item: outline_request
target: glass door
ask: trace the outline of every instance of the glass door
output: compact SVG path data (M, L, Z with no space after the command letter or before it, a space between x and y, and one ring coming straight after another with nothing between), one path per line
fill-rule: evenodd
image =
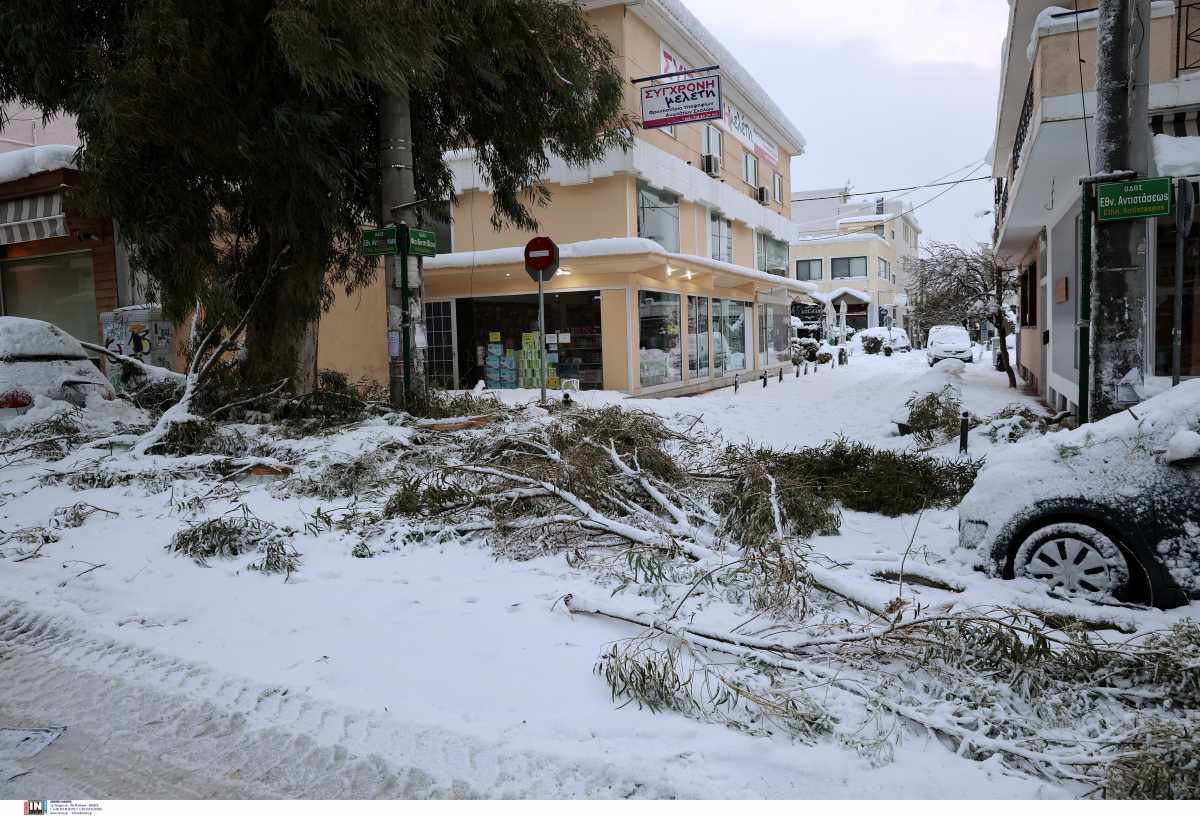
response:
M710 337L709 298L704 297L688 296L688 329L689 375L691 380L707 379L710 375L710 364L709 359Z

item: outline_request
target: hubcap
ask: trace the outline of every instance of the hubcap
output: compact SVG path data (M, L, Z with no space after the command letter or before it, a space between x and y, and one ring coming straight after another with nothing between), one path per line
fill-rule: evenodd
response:
M1109 562L1089 543L1074 538L1053 538L1041 544L1031 553L1026 568L1027 575L1073 594L1107 594L1113 590L1114 577Z

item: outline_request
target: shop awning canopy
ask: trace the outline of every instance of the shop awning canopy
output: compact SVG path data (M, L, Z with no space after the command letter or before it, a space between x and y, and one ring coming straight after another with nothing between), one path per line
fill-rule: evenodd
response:
M63 195L61 191L4 201L0 201L0 245L14 244L67 235L66 217L63 208Z

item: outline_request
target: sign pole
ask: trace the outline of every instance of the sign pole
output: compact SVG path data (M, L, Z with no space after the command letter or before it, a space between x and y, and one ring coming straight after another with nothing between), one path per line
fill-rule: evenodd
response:
M401 304L402 315L401 326L401 335L403 363L403 390L404 406L406 410L410 407L412 396L412 346L409 295L409 244L410 238L409 229L406 223L401 222L399 226L398 243L399 241Z
M547 375L546 352L545 321L544 296L544 283L542 277L538 275L538 317L539 339L539 371L541 404L545 404L547 400Z
M1093 266L1093 224L1096 206L1095 187L1091 181L1085 179L1082 184L1082 216L1080 228L1080 246L1079 321L1077 327L1079 356L1078 367L1077 426L1089 422L1090 387L1090 348L1091 302Z
M544 283L555 275L559 268L560 255L558 246L548 237L539 236L529 240L524 252L526 271L538 284L538 361L541 403L545 405L547 398L547 372L544 295Z

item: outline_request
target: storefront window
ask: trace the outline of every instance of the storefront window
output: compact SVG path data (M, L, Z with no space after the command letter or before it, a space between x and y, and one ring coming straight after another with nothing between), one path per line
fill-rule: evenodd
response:
M537 295L529 294L461 299L456 300L459 371L464 384L472 386L482 378L490 389L540 388L537 330ZM564 379L578 379L582 389L600 389L603 385L601 318L601 295L596 291L547 293L545 297L547 373L549 388L559 388Z
M425 316L426 358L426 369L429 382L435 387L443 389L453 389L457 387L454 369L453 313L453 303L449 301L426 301L424 305Z
M640 350L639 355L640 382L643 388L682 381L681 312L680 295L657 292L641 291L639 297Z
M91 254L85 252L40 258L0 262L0 291L3 314L38 319L54 324L78 339L94 343L99 339L99 326Z
M655 241L669 252L679 252L679 210L678 197L666 192L651 187L640 180L637 185L638 237Z
M748 368L747 352L748 328L750 320L751 310L750 304L731 300L713 300L713 352L717 375Z
M688 296L688 310L689 374L692 379L708 378L710 372L709 353L710 341L709 298Z
M787 361L790 357L789 340L791 332L790 325L790 309L787 305L771 304L759 304L759 367L764 368Z

